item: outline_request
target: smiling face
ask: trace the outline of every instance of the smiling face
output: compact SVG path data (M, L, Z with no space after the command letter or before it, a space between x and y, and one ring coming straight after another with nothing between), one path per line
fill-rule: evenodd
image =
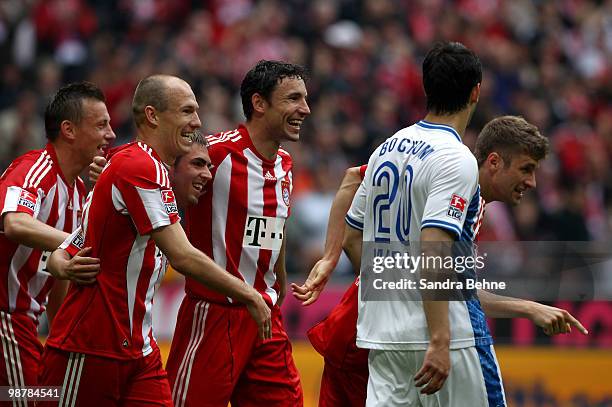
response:
M527 155L528 154L520 153L511 158L510 166L502 161L499 168L492 177L492 189L495 195L492 200L498 200L511 205L518 205L523 197L524 193L528 190L536 187L535 172L539 165L538 161Z
M159 117L159 131L164 137L168 155L174 157L186 154L191 150L193 136L195 131L201 127L201 122L197 113L199 106L190 85L178 78L172 78L167 81L165 90L168 102L167 109L161 112L156 112Z
M278 83L267 101L265 101L265 110L263 116L269 136L279 142L286 141L298 141L300 129L305 118L311 113L306 99L307 93L304 81L302 79L294 77L285 77Z
M74 124L74 145L79 155L85 163L91 162L94 156L104 156L113 141L116 137L110 125L110 117L104 102L94 99L82 99L81 104L82 116L80 122Z
M203 192L205 185L212 178L211 174L212 164L206 147L200 144L194 143L187 154L180 156L173 168L172 175L172 186L179 206L183 208L189 205L195 205Z

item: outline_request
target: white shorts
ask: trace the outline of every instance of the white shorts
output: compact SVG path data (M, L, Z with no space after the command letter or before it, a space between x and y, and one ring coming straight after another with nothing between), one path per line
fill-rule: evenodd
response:
M442 388L432 395L425 395L420 393L420 389L414 385L414 376L421 367L425 356L425 351L398 351L376 350L371 349L369 353L369 378L367 392L366 407L373 407L417 406L428 407L506 407L504 392L496 356L492 345L465 348L450 351L451 369L449 375Z

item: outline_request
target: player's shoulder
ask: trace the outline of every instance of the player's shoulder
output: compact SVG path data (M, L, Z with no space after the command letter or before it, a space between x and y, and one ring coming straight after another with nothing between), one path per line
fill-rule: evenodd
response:
M288 163L290 163L292 162L292 158L290 153L286 150L282 148L279 148L277 154L282 160Z
M55 180L56 175L53 169L57 164L53 162L52 157L46 149L30 150L12 161L8 168L4 172L0 178L0 182L5 183L22 183L32 187L37 187L49 179Z
M168 184L168 174L164 164L160 160L156 158L153 149L149 146L141 142L135 142L115 152L110 159L108 169L104 170L112 174L114 178L118 177L130 179L144 178L162 184Z

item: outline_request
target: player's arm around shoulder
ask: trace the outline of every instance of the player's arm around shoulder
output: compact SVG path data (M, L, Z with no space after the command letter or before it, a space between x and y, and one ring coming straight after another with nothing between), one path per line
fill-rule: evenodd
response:
M191 245L179 223L174 223L152 230L151 236L161 251L165 254L173 268L179 272L205 285L218 292L246 305L251 315L257 324L261 335L264 339L271 337L271 310L257 291L252 287L221 268L208 256Z

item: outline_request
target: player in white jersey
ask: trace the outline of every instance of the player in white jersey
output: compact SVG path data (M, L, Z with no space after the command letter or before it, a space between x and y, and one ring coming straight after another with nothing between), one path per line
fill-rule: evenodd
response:
M475 154L479 165L479 183L481 190L481 208L479 212L483 215L485 202L500 201L510 205L518 205L524 192L535 187L535 171L548 149L548 140L539 133L538 129L519 116L504 116L491 120L477 137ZM357 407L365 405L368 377L368 350L356 348L356 330L359 277L345 293L342 300L331 312L327 318L309 330L308 335L313 347L326 359L321 384L319 406L349 405ZM308 306L316 300L340 257L345 228L338 229L364 176L366 166L349 169L330 211L324 258L314 266L304 286L292 285L294 296ZM571 332L572 325L585 335L589 332L567 311L535 302L500 296L479 289L478 294L487 317L506 318L527 318L543 329L547 336Z
M344 246L354 264L361 264L361 242L420 242L425 255L432 257L444 255L443 250L425 246L429 242L447 243L472 240L476 231L480 200L477 162L461 139L478 101L482 71L480 62L474 53L459 43L438 44L428 52L423 63L423 78L428 112L425 119L396 133L375 150L369 161L364 180L346 217L348 226ZM360 301L357 334L357 346L370 349L367 406L423 405L428 406L505 406L499 375L486 384L481 373L481 366L497 371L494 355L487 351L492 343L483 312L477 299L465 301ZM367 271L364 267L360 292L367 289Z

